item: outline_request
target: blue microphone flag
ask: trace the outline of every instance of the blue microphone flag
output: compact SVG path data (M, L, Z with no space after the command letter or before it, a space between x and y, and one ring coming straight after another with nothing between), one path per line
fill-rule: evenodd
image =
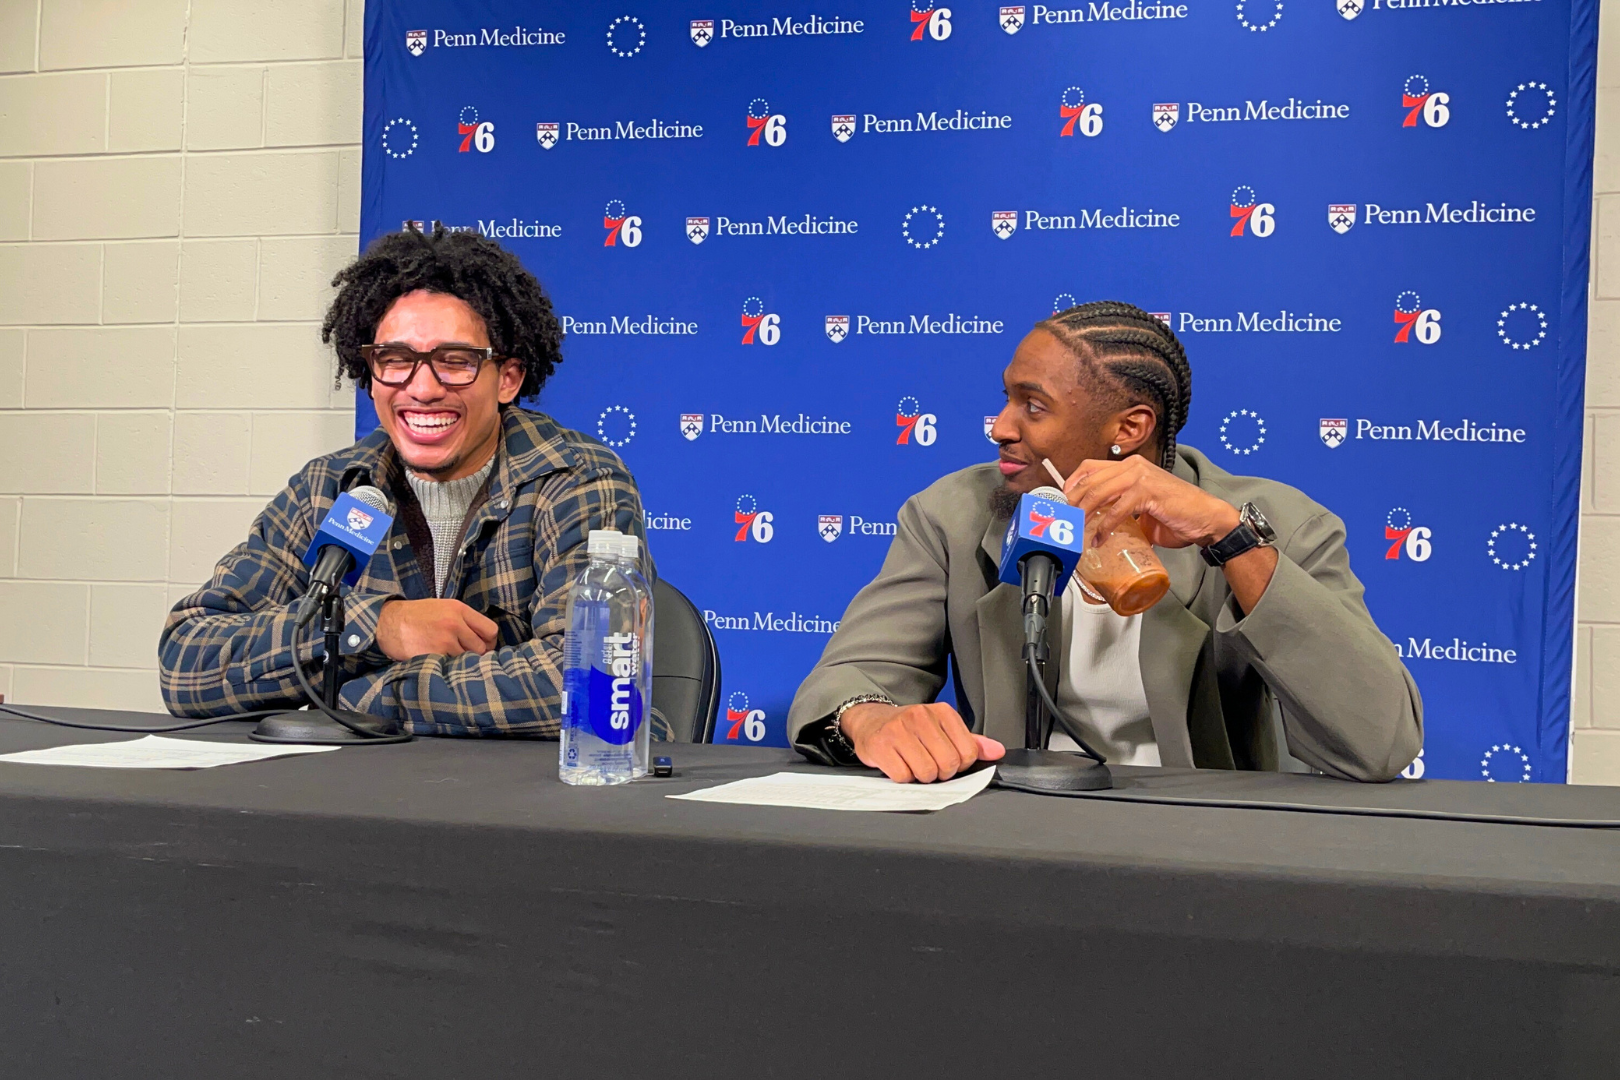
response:
M307 566L314 567L323 548L337 545L354 556L354 567L344 577L343 584L354 585L379 545L385 538L393 522L393 517L345 492L339 495L314 536L303 559Z
M1004 536L999 577L1002 582L1021 585L1020 560L1034 552L1043 552L1050 555L1060 563L1061 569L1056 581L1055 594L1061 595L1077 564L1083 548L1084 512L1064 502L1034 494L1024 494Z

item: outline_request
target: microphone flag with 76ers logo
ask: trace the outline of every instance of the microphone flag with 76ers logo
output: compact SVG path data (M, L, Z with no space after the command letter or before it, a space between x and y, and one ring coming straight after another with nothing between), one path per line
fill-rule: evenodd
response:
M1003 409L1002 372L1033 325L1078 302L1127 300L1164 322L1185 346L1194 380L1188 420L1176 439L1203 467L1272 478L1305 491L1339 522L1366 605L1423 692L1423 778L1485 779L1563 781L1567 769L1584 374L1596 5L1590 0L1427 6L1419 16L1386 0L1121 0L1066 6L855 0L845 5L524 4L511 0L367 4L361 241L403 228L463 230L499 241L539 277L553 300L565 361L527 405L617 452L639 481L656 569L699 608L723 656L721 741L780 744L793 693L893 544L925 544L903 503L949 471L988 464L1020 424ZM377 424L368 396L357 395L357 435ZM1361 602L1345 580L1338 602Z

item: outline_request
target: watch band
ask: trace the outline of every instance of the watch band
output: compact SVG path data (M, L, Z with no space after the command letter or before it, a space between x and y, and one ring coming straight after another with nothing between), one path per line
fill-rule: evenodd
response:
M1214 567L1220 567L1232 559L1265 543L1259 535L1246 521L1241 523L1219 541L1200 549L1202 557L1207 564Z
M841 721L844 713L851 708L861 704L871 703L894 704L891 698L881 694L858 695L843 702L832 715L825 729L826 740L829 752L835 759L845 763L853 763L859 760L852 742L841 730Z

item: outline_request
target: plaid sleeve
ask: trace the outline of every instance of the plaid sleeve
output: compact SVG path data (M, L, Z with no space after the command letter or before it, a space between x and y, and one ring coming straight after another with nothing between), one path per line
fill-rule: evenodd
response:
M169 711L178 716L209 717L270 708L301 706L306 702L293 670L295 609L308 586L308 572L297 555L310 543L312 518L298 477L257 516L246 539L221 559L208 583L176 605L165 623L159 645L161 691ZM346 599L347 632L371 643L382 605L398 596L351 594ZM306 627L297 644L297 655L306 666L325 657L318 636Z
M633 480L616 460L584 478L575 472L556 472L534 488L527 502L526 524L514 513L495 543L532 544L532 563L536 579L529 612L530 640L482 654L420 656L345 684L341 697L346 706L369 714L395 717L416 734L556 736L559 732L563 645L569 587L588 564L587 535L593 529L613 528L642 537L642 571L651 583L655 570L646 549L641 501Z

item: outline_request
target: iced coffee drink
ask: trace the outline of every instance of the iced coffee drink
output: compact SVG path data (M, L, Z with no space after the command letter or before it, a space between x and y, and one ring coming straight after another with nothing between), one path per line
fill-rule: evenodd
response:
M1130 518L1103 536L1089 535L1076 571L1083 589L1094 601L1105 602L1118 614L1128 616L1147 610L1160 600L1169 589L1169 576L1136 521Z

